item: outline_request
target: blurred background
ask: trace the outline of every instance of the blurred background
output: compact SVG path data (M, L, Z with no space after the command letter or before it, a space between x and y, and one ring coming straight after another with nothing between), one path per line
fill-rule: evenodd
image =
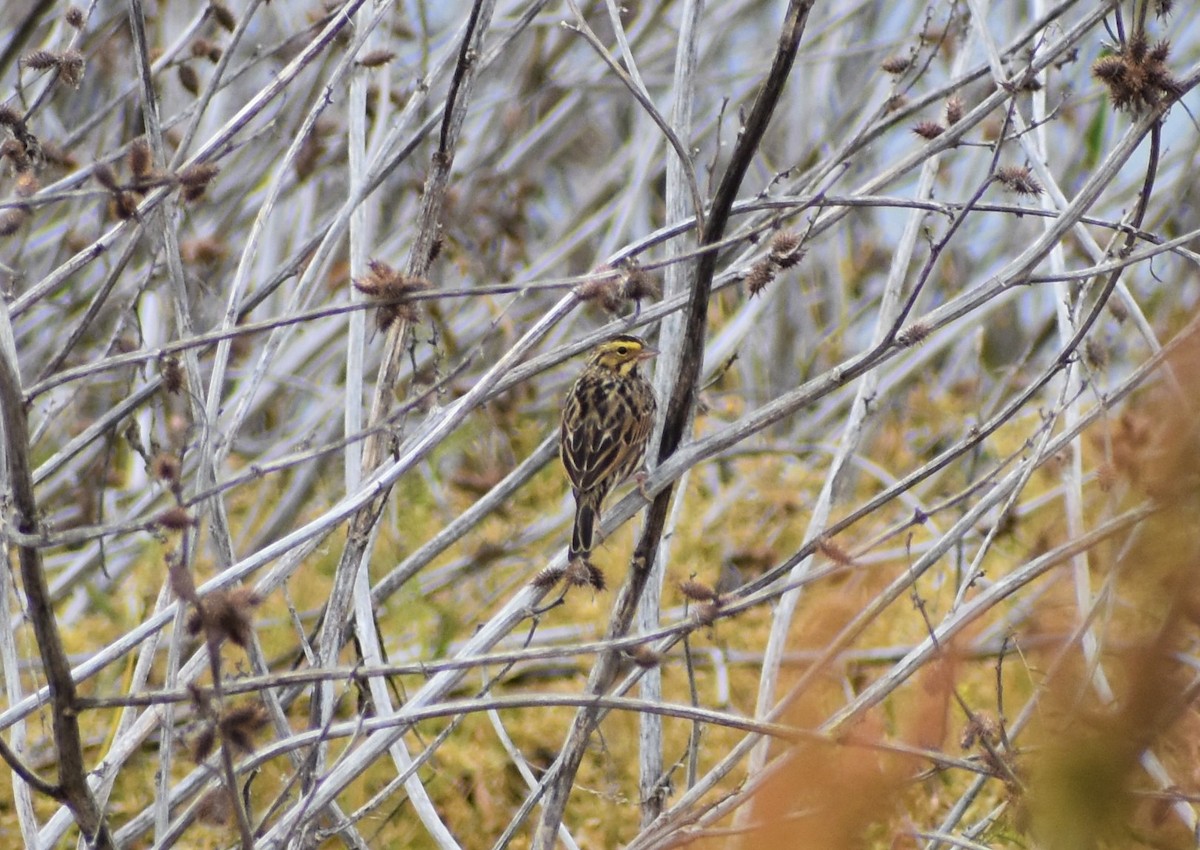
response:
M220 720L237 704L263 705L253 744L237 747L244 815L273 842L287 825L301 846L530 847L533 791L561 749L635 543L637 488L618 492L598 555L611 589L571 588L563 604L531 617L525 605L559 595L531 580L564 558L573 505L555 450L560 401L589 347L613 332L636 331L663 348L655 383L665 401L697 255L696 198L708 208L778 47L786 2L157 2L86 4L8 2L0 18L0 277L5 309L0 348L21 372L46 576L83 695L86 751L120 846L229 846L238 814L198 736L238 739ZM889 2L815 4L784 91L743 179L717 255L693 433L653 487L677 485L641 632L651 634L612 695L645 696L673 716L647 724L632 705L608 713L577 775L560 834L563 846L658 847L804 840L838 846L1088 846L1102 834L1156 846L1192 846L1196 813L1192 573L1196 551L1194 390L1200 21L1191 3ZM36 645L17 585L5 591L3 734L39 769L53 767ZM48 848L76 832L57 804L4 777L0 833ZM254 624L248 633L186 622L213 593ZM771 745L735 718L812 733ZM372 717L396 734L375 756L362 749ZM395 665L369 687L349 672L355 663ZM214 674L235 690L208 703L186 689L212 687ZM328 672L324 687L284 678L302 670ZM465 700L442 718L403 713ZM231 637L210 666L203 639ZM304 804L321 778L335 801Z

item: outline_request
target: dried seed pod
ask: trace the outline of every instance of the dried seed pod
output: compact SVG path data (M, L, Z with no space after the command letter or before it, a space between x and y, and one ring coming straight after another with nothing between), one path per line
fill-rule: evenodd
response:
M222 54L222 50L219 46L205 38L197 38L190 44L190 51L193 57L199 59L206 59L214 64L220 60Z
M693 615L697 623L704 626L711 626L716 620L720 612L720 605L716 602L707 602L696 606L693 610Z
M964 106L962 100L958 97L951 97L946 101L945 110L946 121L948 125L954 125L961 119L964 113Z
M778 232L773 238L769 255L770 261L780 269L788 269L798 264L805 257L805 252L801 247L801 237L797 232L790 230Z
M194 525L195 521L185 508L181 506L174 506L163 511L156 520L157 526L170 531L181 531Z
M6 158L11 162L13 170L18 173L32 170L32 164L24 146L15 139L6 139L0 145L0 158Z
M854 563L852 556L829 538L821 538L818 544L818 550L827 558L831 561L841 566L852 566Z
M663 659L663 655L645 644L639 644L626 651L635 664L644 669L651 669L660 665Z
M93 169L92 177L104 188L114 192L119 190L116 174L112 167L105 163L97 163Z
M229 246L217 237L209 237L199 237L181 242L180 247L181 258L187 265L195 265L212 266L224 260L229 255Z
M137 218L137 213L138 201L136 196L131 192L120 191L111 198L110 206L110 210L113 216L122 220L131 220Z
M224 3L217 0L210 0L209 10L217 24L227 31L232 32L236 29L237 23L236 18L230 9Z
M144 179L150 175L153 167L153 154L148 140L143 137L138 137L130 146L128 157L131 172L137 179Z
M368 52L358 59L358 64L363 67L371 68L385 65L394 59L396 54L392 51L385 49L379 49Z
M913 127L913 132L918 135L926 139L933 139L944 133L946 128L937 122L931 121L921 121Z
M177 358L173 356L168 356L161 359L161 368L164 388L169 395L176 395L184 388L184 374Z
M550 588L557 584L565 575L566 569L562 567L548 567L538 572L531 581L531 586L536 588L545 590Z
M198 74L190 64L183 63L178 66L177 74L180 82L184 89L194 96L199 95L201 88L201 82Z
M590 577L588 583L596 592L601 592L605 590L607 586L606 577L601 569L589 561L585 562Z
M760 294L776 277L776 266L767 259L763 259L754 264L744 279L747 291L750 297Z
M661 298L661 287L657 279L639 267L629 268L621 281L621 295L628 300L640 301L647 297L657 299Z
M170 588L180 599L193 605L197 603L198 599L193 578L189 570L177 553L170 553L166 558Z
M180 462L176 456L164 452L156 455L152 462L152 473L155 478L173 484L178 482L181 470Z
M189 633L194 635L204 631L207 639L218 641L228 639L240 647L248 646L253 634L253 611L261 602L261 598L248 586L239 586L231 589L214 591L197 603L194 610L190 613L186 624Z
M607 585L603 572L592 563L582 558L576 558L570 562L564 572L563 577L568 587L590 587L597 591L603 591Z
M714 602L718 597L717 592L709 586L701 582L689 579L680 583L679 588L680 592L688 599L693 601L708 602Z
M14 189L16 196L23 198L28 198L34 196L40 187L40 184L35 173L31 170L22 170L18 175Z
M85 69L85 63L82 54L71 48L58 56L58 71L59 79L65 84L77 89L82 81Z
M199 763L205 760L212 752L216 743L215 727L210 723L205 723L200 730L192 739L189 749L193 762Z
M0 237L9 236L17 232L29 217L28 207L21 206L11 208L0 214Z
M596 269L593 276L586 279L575 287L574 294L581 300L587 302L596 302L608 312L618 312L624 301L622 281L619 277L613 276L611 266L604 265Z
M15 129L24 126L24 120L20 113L13 107L7 104L0 104L0 126L4 126L11 129Z
M1115 108L1137 113L1158 105L1164 98L1176 98L1182 93L1182 87L1165 64L1170 54L1170 43L1165 40L1150 44L1142 31L1131 36L1117 53L1101 57L1092 66L1092 74L1107 86L1111 101Z
M220 170L219 166L211 163L198 163L187 167L177 174L177 178L182 185L190 187L197 186L206 186Z
M929 326L922 322L916 321L900 331L896 338L897 344L903 347L910 347L918 344L924 341L929 335L930 331Z
M418 276L407 275L397 271L385 262L378 260L369 261L370 273L366 276L353 281L353 287L381 303L376 316L379 329L384 330L398 320L413 322L420 319L416 304L402 300L418 292L431 288L429 281Z
M254 751L253 735L267 723L268 717L266 710L260 703L247 703L228 710L220 720L220 726L222 737L235 747L245 753L250 753Z
M38 50L28 54L21 58L20 63L23 66L35 70L45 70L58 67L59 61L58 55L50 51L44 50Z
M208 791L201 799L196 808L196 817L201 821L214 826L225 826L232 822L235 808L233 799L228 789L222 785Z
M79 165L78 161L72 153L65 151L58 145L52 142L47 141L42 146L42 154L46 163L55 166L71 171L78 169Z
M217 165L210 163L199 163L187 167L178 173L176 177L182 187L181 197L187 202L195 202L204 196L210 182L220 171Z
M1042 185L1033 177L1029 168L1016 166L1006 166L997 168L994 179L1008 189L1016 194L1034 196L1039 195L1044 191Z

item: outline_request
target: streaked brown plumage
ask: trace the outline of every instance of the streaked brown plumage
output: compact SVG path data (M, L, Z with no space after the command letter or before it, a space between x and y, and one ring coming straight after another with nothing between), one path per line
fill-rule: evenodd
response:
M560 455L572 485L576 506L569 559L588 561L593 545L595 528L603 501L611 489L634 472L641 464L655 414L656 402L652 386L638 369L640 363L658 353L642 340L631 335L620 335L597 346L565 399L562 415Z

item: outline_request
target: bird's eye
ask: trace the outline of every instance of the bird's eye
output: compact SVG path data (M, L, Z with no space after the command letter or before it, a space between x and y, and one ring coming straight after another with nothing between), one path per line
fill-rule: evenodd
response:
M623 345L617 348L617 353L622 356L627 355L628 353L628 348Z

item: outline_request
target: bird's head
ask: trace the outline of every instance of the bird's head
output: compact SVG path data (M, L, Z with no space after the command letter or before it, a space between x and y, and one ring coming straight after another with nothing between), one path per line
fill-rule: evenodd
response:
M620 335L598 345L591 354L590 363L625 376L635 370L639 362L649 359L657 355L658 351L646 344L644 340L631 335Z

